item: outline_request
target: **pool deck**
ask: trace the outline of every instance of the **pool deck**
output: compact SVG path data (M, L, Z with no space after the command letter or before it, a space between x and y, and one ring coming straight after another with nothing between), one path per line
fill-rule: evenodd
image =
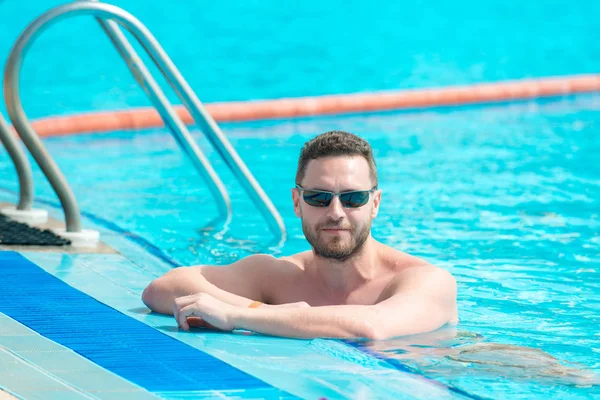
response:
M89 253L104 254L117 253L117 251L105 243L101 241L96 247L90 247L56 246L32 246L10 245L2 245L0 242L0 251L5 250L15 251L19 252L26 251L57 252L61 252L69 254L82 253ZM45 230L65 229L65 223L55 218L49 217L47 222L45 224L35 225L35 227ZM0 209L14 205L0 201Z
M0 400L10 400L17 399L17 398L8 393L4 391L0 390Z

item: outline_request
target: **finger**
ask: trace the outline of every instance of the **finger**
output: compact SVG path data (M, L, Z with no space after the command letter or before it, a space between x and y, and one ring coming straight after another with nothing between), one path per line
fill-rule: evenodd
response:
M173 311L173 315L176 316L178 316L177 315L181 309L183 307L186 305L181 297L174 299Z
M204 319L197 317L188 317L187 320L188 325L191 327L207 327L207 325L208 325Z
M221 330L207 322L203 319L198 317L188 317L187 320L189 326L191 327L208 328L206 329Z
M216 327L205 321L206 327L209 329L215 330L222 331L222 330Z
M199 294L194 294L194 295L179 297L174 300L174 306L173 315L174 315L177 320L178 316L183 308L190 305L195 303L197 298Z
M185 330L189 330L189 325L187 321L188 316L189 317L196 316L201 317L201 316L195 308L193 304L192 304L181 309L177 317L177 321L180 327Z
M197 295L189 295L191 296L186 296L178 297L174 299L174 304L179 307L179 310L187 305L194 303L197 299Z

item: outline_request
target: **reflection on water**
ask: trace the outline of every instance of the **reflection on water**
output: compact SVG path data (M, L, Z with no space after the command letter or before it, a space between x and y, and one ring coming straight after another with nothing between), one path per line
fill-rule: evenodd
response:
M472 332L460 330L453 327L449 327L433 332L378 341L364 340L352 340L347 343L365 350L377 357L391 362L400 361L403 368L422 373L428 377L451 383L467 376L474 378L487 378L502 377L517 381L524 380L585 387L600 385L600 375L588 370L583 366L570 363L566 360L560 360L539 349L499 343L487 342L483 336Z

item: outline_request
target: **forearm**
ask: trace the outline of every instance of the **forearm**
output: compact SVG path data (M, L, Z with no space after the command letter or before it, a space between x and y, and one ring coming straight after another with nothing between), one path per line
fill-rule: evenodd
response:
M268 335L298 338L316 338L320 337L341 338L372 338L375 334L373 324L374 310L371 306L347 305L333 306L284 309L278 308L240 309L235 317L233 323L236 329L244 329Z
M199 273L198 273L193 276L187 277L183 280L176 277L167 275L152 282L144 291L142 295L142 300L152 311L160 313L172 315L174 306L175 299L181 297L197 293L206 293L222 301L235 306L242 307L247 307L253 300L228 292L219 288L211 283ZM188 272L183 267L172 271L170 274L174 275Z
M200 285L199 290L191 293L186 293L181 296L185 296L196 293L207 293L220 300L234 306L247 308L254 300L226 291L214 285L204 278L200 279ZM171 309L170 314L174 311Z

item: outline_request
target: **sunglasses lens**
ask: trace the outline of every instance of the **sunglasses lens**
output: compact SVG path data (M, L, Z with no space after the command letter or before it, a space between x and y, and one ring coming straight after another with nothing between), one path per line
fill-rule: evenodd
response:
M306 203L312 206L319 207L327 207L331 202L333 195L329 193L318 192L309 190L303 190L303 198Z
M357 191L353 192L345 193L340 195L340 200L343 207L350 208L356 208L360 207L364 205L368 202L369 198L369 191Z

